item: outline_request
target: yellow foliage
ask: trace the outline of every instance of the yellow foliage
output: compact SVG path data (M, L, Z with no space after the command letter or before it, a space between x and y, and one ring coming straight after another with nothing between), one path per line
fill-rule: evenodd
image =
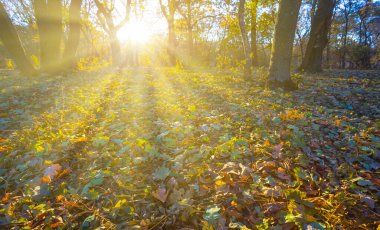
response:
M73 140L74 143L87 142L88 140L88 138L84 136L77 138Z
M219 180L215 181L216 186L222 186L226 184L223 180Z
M176 65L176 69L180 70L184 69L184 66L182 62L178 60L177 59Z
M267 147L271 146L271 143L267 140L266 140L263 145Z
M57 202L59 202L63 201L65 197L61 195L59 195L55 198Z
M45 184L48 184L52 181L50 177L48 176L44 176L41 178L41 182Z
M298 120L304 117L304 114L301 112L295 109L293 110L286 110L285 113L281 113L280 116L281 120L285 121L292 120Z
M33 55L30 56L31 61L33 65L35 68L39 68L40 66L40 61L38 57L39 56L37 56L33 54Z
M103 68L107 67L110 63L107 61L103 59L102 60L95 56L89 56L91 57L80 58L80 59L77 65L77 69L81 71L90 72L96 71Z
M203 223L202 230L214 230L214 227L206 221L201 222Z
M0 146L0 151L6 151L8 149L6 147Z
M315 222L318 220L316 218L311 215L307 214L305 216L305 220L309 221L310 222Z
M7 59L5 60L6 68L9 70L14 70L15 69L15 65L12 59Z
M115 208L122 208L126 203L127 205L127 200L125 199L121 199L123 200L119 200L114 207Z

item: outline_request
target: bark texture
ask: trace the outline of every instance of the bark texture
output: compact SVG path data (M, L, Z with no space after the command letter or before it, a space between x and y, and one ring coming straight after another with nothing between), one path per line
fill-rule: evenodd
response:
M2 3L0 1L0 26L1 30L0 34L0 38L6 49L10 52L17 66L23 74L33 74L37 71L35 69L26 55L23 47L16 30Z
M80 39L81 20L81 16L80 16L82 0L72 0L70 5L69 12L69 29L68 38L66 42L65 49L63 57L64 61L64 64L66 68L71 68L75 66L77 60L76 59L76 54Z
M274 88L283 86L286 88L292 88L291 84L290 73L292 54L293 44L299 11L301 3L301 0L280 0L279 10L275 30L274 40L272 45L271 58L269 70L269 81L268 83L270 88Z
M253 0L253 3L251 11L251 53L252 65L253 67L258 66L258 60L257 53L258 55L257 48L257 14L258 4L258 0Z
M168 26L168 39L167 50L169 57L169 61L172 66L176 65L176 59L177 61L176 54L176 50L177 42L176 40L174 18L177 6L177 4L176 0L168 0L167 7L163 4L162 0L159 1L161 9L161 10L167 22Z
M251 53L250 49L250 45L248 39L247 31L245 21L245 0L240 0L239 2L238 13L238 17L240 30L242 38L243 47L244 51L245 61L244 73L246 77L250 76L252 71L251 70L251 66L252 62L250 53Z
M319 0L317 9L312 21L310 36L307 46L305 55L302 62L300 69L303 69L304 71L313 73L322 71L322 63L323 51L326 46L328 42L328 34L330 29L333 12L335 5L335 0Z

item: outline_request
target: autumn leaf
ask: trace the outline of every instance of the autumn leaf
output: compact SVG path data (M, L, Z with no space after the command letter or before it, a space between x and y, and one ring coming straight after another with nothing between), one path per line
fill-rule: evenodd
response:
M65 224L64 223L64 222L61 216L53 216L52 219L52 224L50 226L53 228L57 228Z
M54 178L54 176L58 175L59 171L62 169L62 166L58 164L53 164L51 165L47 168L45 169L44 173L44 177L49 177L50 179Z
M267 140L266 140L263 145L267 147L271 146L271 143Z
M171 173L170 169L169 169L166 167L162 166L156 170L153 174L153 176L155 179L162 180L162 181L166 179L170 174Z
M219 207L216 205L212 205L207 208L205 214L203 216L204 219L209 223L214 226L216 226L217 222L220 217L219 210L220 212L220 207Z
M71 169L67 168L66 168L60 172L57 177L58 178L64 177L65 176L71 173L73 171Z
M47 184L51 183L52 180L51 177L47 176L44 176L41 178L41 182Z
M117 209L123 207L126 203L127 205L127 200L125 199L121 199L123 200L119 200L115 205L114 208Z
M11 195L11 193L5 193L5 194L1 199L1 200L3 203L7 203L10 199Z
M63 195L59 195L56 197L56 201L59 202L63 201L64 200L64 196Z
M152 194L155 198L159 200L163 203L165 203L167 199L169 192L170 191L168 191L163 187L159 187L157 190L152 192Z
M80 137L79 137L73 140L73 143L77 143L86 142L88 141L88 138L86 136L82 136Z

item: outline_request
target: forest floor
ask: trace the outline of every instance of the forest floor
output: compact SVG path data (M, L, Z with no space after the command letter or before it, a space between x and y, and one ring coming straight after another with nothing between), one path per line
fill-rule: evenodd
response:
M65 76L27 78L8 71L0 72L0 229L93 229L99 227L105 229L376 229L380 223L380 73L373 71L328 71L318 75L295 76L301 89L290 93L266 90L262 73L256 73L254 81L248 82L233 74L197 72L173 69L159 69L147 71L125 71L121 73L79 73Z

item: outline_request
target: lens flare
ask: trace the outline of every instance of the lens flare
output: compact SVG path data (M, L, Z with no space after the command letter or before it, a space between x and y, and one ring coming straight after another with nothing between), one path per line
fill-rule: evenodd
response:
M129 41L141 43L146 43L150 38L152 34L149 28L144 22L134 21L130 21L130 22L120 29L117 34L118 38L122 41Z

